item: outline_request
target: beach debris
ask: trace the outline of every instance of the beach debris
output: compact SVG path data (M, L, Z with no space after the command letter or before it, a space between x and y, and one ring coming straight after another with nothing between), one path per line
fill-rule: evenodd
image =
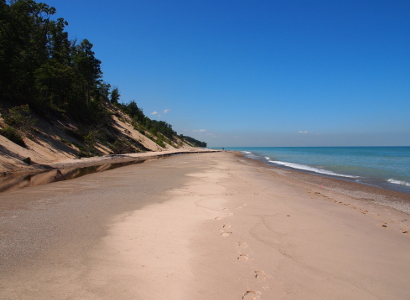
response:
M387 225L385 224L383 224L382 227L387 227Z
M402 233L408 233L408 231L407 230L403 230Z

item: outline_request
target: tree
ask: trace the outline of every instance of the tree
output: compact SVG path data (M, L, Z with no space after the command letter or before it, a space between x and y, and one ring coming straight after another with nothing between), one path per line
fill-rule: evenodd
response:
M93 44L86 39L84 39L79 45L75 45L73 53L74 59L74 65L79 76L80 76L81 84L83 86L85 94L85 101L87 105L90 101L91 97L91 92L102 76L102 72L100 67L101 61L94 57L94 53L95 54L92 50Z
M118 88L116 87L112 90L111 95L110 103L111 102L113 104L118 104L120 98L120 94Z

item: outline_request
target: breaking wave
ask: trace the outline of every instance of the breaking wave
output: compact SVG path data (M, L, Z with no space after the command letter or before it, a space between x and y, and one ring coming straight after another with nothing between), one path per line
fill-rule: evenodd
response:
M361 176L356 176L343 174L337 173L327 170L314 167L296 163L285 162L281 161L275 161L271 160L267 157L265 158L271 163L288 167L301 170L313 172L326 175L343 177L348 178L358 178Z
M410 187L410 183L409 182L393 179L388 179L387 181L390 183L404 186L409 187Z

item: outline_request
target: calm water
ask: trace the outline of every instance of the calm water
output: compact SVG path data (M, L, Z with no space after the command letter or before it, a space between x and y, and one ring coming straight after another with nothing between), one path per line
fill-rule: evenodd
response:
M224 148L227 150L232 150L244 152L247 157L260 160L267 164L272 165L300 170L313 173L355 181L361 183L403 192L410 193L410 147L257 147L253 148L248 147L244 148Z

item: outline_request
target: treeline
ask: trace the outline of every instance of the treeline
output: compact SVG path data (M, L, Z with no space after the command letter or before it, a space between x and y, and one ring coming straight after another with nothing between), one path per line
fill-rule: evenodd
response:
M113 103L118 107L124 112L128 114L132 119L134 127L139 130L146 135L147 132L157 137L160 132L164 137L168 139L168 143L173 141L178 136L177 132L173 130L171 125L164 121L160 121L152 120L146 116L141 108L139 108L135 101L131 101L129 104ZM189 136L185 136L181 134L179 137L190 144L195 147L206 147L207 143L199 141Z
M188 136L185 136L181 134L180 137L184 140L191 144L192 146L197 147L206 147L207 145L207 143L203 142L200 141Z
M125 104L117 103L116 106L129 115L132 119L134 123L134 127L139 128L143 128L148 131L153 135L157 135L157 133L161 133L167 138L172 140L178 134L172 128L172 126L166 122L162 121L151 120L151 119L144 115L143 110L138 107L135 101L131 101L129 104Z
M86 39L81 41L70 40L65 28L68 24L63 18L51 19L57 10L44 3L38 3L33 0L13 0L8 2L0 0L0 101L10 103L9 107L27 105L38 114L58 114L66 116L76 121L92 126L103 124L108 125L110 115L105 104L110 102L129 114L141 130L145 130L156 136L160 133L170 140L177 134L167 122L150 120L137 105L134 101L127 105L119 103L120 95L119 90L102 80L101 61L96 58L93 49L93 44Z

